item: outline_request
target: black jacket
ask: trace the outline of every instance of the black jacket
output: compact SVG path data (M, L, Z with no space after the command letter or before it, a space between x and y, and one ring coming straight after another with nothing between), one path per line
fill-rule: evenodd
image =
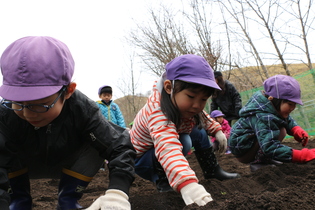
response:
M211 111L220 109L223 114L225 115L225 119L229 121L240 118L239 117L239 112L242 107L242 103L240 94L239 93L236 89L234 85L227 80L225 80L225 86L226 90L224 94L219 93L217 97L216 98L212 98L211 107Z
M102 115L94 101L91 100L79 91L77 89L74 94L66 101L59 116L47 126L41 128L37 130L30 124L26 121L20 118L11 110L7 109L0 105L0 208L8 205L9 199L7 192L9 186L8 181L7 170L16 164L19 164L19 159L34 156L40 158L45 164L53 166L65 158L71 156L78 149L88 142L98 150L100 156L109 161L109 174L110 180L108 189L119 189L128 194L131 185L134 179L134 161L136 154L130 140L129 132L123 128L116 125L106 120Z

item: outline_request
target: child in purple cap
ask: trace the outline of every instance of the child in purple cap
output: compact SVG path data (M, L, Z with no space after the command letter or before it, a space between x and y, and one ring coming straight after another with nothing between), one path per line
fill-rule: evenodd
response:
M212 118L219 123L220 123L221 127L222 127L222 131L228 140L230 133L231 128L227 120L224 117L226 116L219 110L215 110L210 113L210 117ZM211 137L211 141L214 142L216 141L215 137ZM230 154L230 152L228 148L227 147L226 154Z
M251 171L255 171L265 166L274 166L283 162L291 162L304 163L315 159L315 149L309 149L305 148L301 150L295 150L281 143L284 138L287 134L292 136L304 146L307 144L309 137L307 132L302 129L289 114L296 108L296 104L302 105L300 86L297 80L289 76L283 75L276 75L264 81L264 90L256 92L247 103L240 111L240 118L232 127L231 134L228 141L231 152L235 155L238 160L243 163L250 163L250 167Z
M30 178L59 178L58 199L57 210L64 210L81 208L77 201L82 197L83 192L106 158L109 162L108 166L110 175L108 190L87 209L92 210L101 209L130 209L128 198L129 189L134 179L134 160L136 153L130 141L129 132L121 127L107 121L101 114L97 105L78 90L76 90L76 83L70 81L74 71L74 62L68 47L60 41L51 37L39 36L32 36L22 38L9 45L3 53L0 61L3 78L3 83L0 89L0 95L2 99L0 109L0 210L28 210L32 209L32 200L30 192Z
M99 88L98 92L99 98L102 100L96 101L96 103L101 111L101 112L106 119L124 128L126 128L126 127L123 115L122 114L118 105L112 101L112 87L107 85L104 85Z
M208 99L215 90L219 88L214 79L213 70L204 58L196 55L187 54L178 57L174 59L166 65L166 71L160 79L153 87L153 91L146 104L137 114L130 132L132 142L137 154L135 168L138 175L143 178L152 181L160 192L175 191L180 193L186 205L195 203L202 206L211 201L212 197L198 181L194 171L190 167L188 162L185 157L192 147L194 146L197 159L202 169L206 179L215 178L221 180L236 178L239 174L229 173L225 172L218 164L210 141L208 136L215 136L218 142L218 152L222 153L226 151L227 142L226 138L222 131L220 124L216 122L207 114L203 110ZM202 138L201 132L205 133L206 138ZM193 129L194 137L189 136Z

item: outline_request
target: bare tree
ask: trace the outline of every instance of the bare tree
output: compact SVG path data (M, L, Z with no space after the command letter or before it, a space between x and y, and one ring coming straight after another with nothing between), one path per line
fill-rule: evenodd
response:
M313 1L314 0L309 0L308 2L304 0L302 5L305 5L305 11L302 11L301 5L301 1L299 0L289 0L288 3L289 7L282 9L285 11L289 14L295 19L299 21L300 29L301 30L294 28L298 31L300 31L300 33L291 33L295 38L304 40L303 41L303 45L297 44L295 44L286 39L286 37L283 37L289 44L300 50L305 54L307 61L306 63L309 69L312 69L313 67L311 60L311 57L309 49L308 39L307 39L309 31L314 29L312 26L315 20L314 11L312 11ZM285 30L281 33L286 34ZM301 63L304 60L300 60ZM281 4L278 6L282 6ZM287 9L290 8L291 10Z
M124 116L125 120L125 121L128 125L131 121L132 122L138 111L142 108L145 103L147 96L145 96L141 94L136 93L138 89L139 83L139 81L135 75L134 68L135 57L135 53L132 53L129 58L128 65L130 66L126 68L129 70L124 73L119 81L120 83L119 88L122 93L123 93L124 97L114 101L119 105L119 106Z
M192 8L192 12L184 12L184 15L191 24L193 28L196 35L196 43L194 47L198 53L205 58L214 69L214 70L218 70L218 64L221 54L222 48L221 48L219 40L213 42L213 34L211 30L212 29L211 14L209 19L209 9L205 8L205 4L203 1L193 0L190 3L190 7Z
M276 24L277 26L276 21L279 17L284 11L283 10L279 10L279 2L278 0L274 0L270 1L270 0L263 1L259 0L259 4L257 0L246 0L246 2L251 9L256 14L260 21L253 19L257 23L262 25L267 32L276 52L276 54L282 65L284 70L285 70L286 74L290 76L291 74L285 61L283 55L284 52L281 52L274 34L277 32ZM273 16L270 14L274 13L274 15ZM265 9L262 7L266 7Z
M176 14L166 7L162 6L160 11L151 8L149 11L150 17L151 18L149 24L146 25L142 24L137 24L137 31L135 30L131 32L130 37L128 36L129 42L141 49L141 53L139 55L148 68L157 75L161 75L164 71L165 64L169 62L176 57L183 54L192 54L195 52L189 41L182 24L175 20L177 19Z
M225 1L216 1L222 6L226 9L224 10L227 11L236 22L240 29L243 34L244 38L243 40L250 46L250 53L253 54L262 69L263 73L267 79L269 76L268 71L265 65L264 64L259 52L258 51L255 44L250 35L248 27L247 28L248 22L248 18L246 15L246 9L244 5L243 1L235 1L227 0L228 4L225 3ZM232 30L231 29L231 33L238 35L236 36L240 36L240 34L236 34L236 32ZM237 2L239 7L235 6ZM256 69L259 71L260 69L261 68ZM242 48L245 49L247 48Z

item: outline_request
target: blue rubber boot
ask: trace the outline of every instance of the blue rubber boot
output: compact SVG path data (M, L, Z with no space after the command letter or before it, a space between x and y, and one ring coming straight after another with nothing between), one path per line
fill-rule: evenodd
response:
M81 198L83 194L83 190L87 187L89 183L92 179L92 177L88 177L67 169L63 169L63 172L60 181L59 186L58 201L57 210L65 210L78 209L82 208L82 206L78 204L78 200L81 199Z
M30 194L30 183L28 175L26 169L23 169L23 170L11 173L9 173L10 187L8 191L10 195L11 202L10 203L10 210L31 210L32 208L32 198Z

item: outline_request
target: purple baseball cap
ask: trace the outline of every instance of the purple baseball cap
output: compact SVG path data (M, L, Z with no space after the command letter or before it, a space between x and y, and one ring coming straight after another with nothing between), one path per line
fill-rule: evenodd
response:
M103 85L105 86L101 86L98 91L98 95L100 95L103 88L107 87L111 89L111 86L107 85Z
M74 61L68 47L62 42L54 38L45 36L29 36L17 40L7 47L0 58L0 65L3 78L3 83L0 89L0 96L8 100L17 101L27 101L41 99L49 96L59 91L64 85L68 85L71 81L74 71Z
M275 98L280 99L285 99L294 102L298 104L303 105L301 98L301 93L300 86L297 80L292 77L285 75L275 75L265 80L263 86L264 84L264 89L266 94Z
M208 63L203 57L191 54L187 54L175 58L167 64L166 65L166 69L167 79L172 80L179 80L203 85L217 89L221 90L219 86L217 84L215 80L213 70Z
M210 117L213 118L224 116L226 116L219 110L215 110L211 112Z

